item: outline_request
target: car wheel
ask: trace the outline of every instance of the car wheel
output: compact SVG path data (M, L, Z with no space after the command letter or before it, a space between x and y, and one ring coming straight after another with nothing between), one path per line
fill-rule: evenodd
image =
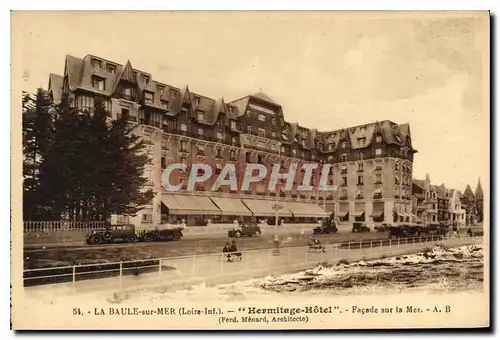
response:
M181 239L182 235L183 234L178 233L174 233L173 240L177 241Z
M132 235L128 237L128 242L133 243L137 241L137 237L136 235Z
M255 233L255 237L256 235L257 237L261 235L261 232L260 231L256 231Z
M111 241L112 236L111 232L105 232L103 236L103 239L106 241Z
M146 233L143 237L145 242L151 242L153 239L152 235L150 233Z
M95 235L93 236L92 236L90 240L90 244L100 244L101 242L101 238L99 236Z
M242 237L241 236L241 232L238 231L234 234L236 238Z

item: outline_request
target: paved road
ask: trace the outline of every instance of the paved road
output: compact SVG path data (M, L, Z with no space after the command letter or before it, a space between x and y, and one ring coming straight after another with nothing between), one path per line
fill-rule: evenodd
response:
M125 244L69 246L57 246L33 247L25 248L24 253L25 260L24 269L92 263L115 262L129 260L137 260L217 253L221 251L225 243L231 239L224 236L208 239L183 239L179 241L173 241ZM350 241L369 240L387 238L388 234L372 232L363 234L351 233L324 235L317 236L323 244L335 244ZM242 238L236 239L238 248L242 250L268 249L272 247L272 236L265 234L259 237ZM282 245L286 247L299 246L305 246L309 236L298 233L291 234L281 235Z
M448 246L457 246L467 244L482 243L482 238L464 238L420 243L413 243L379 247L359 249L341 249L333 245L326 246L326 253L310 253L306 247L298 247L281 249L279 254L275 254L272 250L258 251L245 253L241 262L229 263L221 260L219 256L214 255L210 256L205 255L163 260L155 273L136 276L132 275L103 279L80 281L76 282L75 288L84 291L98 289L126 290L150 287L149 285L166 289L175 289L185 287L197 282L205 282L213 284L253 278L271 275L278 275L308 268L323 262L336 263L341 260L354 261L373 259L383 256L393 256L401 254L416 252L437 244L442 244Z

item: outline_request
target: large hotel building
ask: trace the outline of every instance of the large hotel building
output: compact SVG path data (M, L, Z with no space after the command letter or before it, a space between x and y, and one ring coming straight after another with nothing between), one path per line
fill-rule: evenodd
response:
M127 220L144 229L162 222L187 221L187 225L205 225L209 219L212 223L222 223L254 217L274 225L277 205L280 221L302 223L333 214L342 222L347 224L355 222L376 223L412 220L412 166L415 150L412 146L409 124L399 125L388 120L372 122L362 125L321 132L286 121L282 106L261 92L230 101L209 98L191 91L187 86L179 88L154 79L149 73L133 68L129 61L124 65L88 54L82 59L67 55L63 75L50 74L49 89L55 104L68 97L78 109L92 110L97 100L105 103L111 120L126 114L136 127L134 131L144 139L150 159L144 175L148 180L147 186L155 191L155 198L135 217L118 216L113 219ZM188 166L193 163L205 163L211 165L216 175L226 163L234 163L237 169L243 169L246 163L259 163L270 167L279 163L286 172L291 162L299 164L294 183L301 184L304 172L300 170L303 163L333 164L329 176L328 185L337 185L337 190L328 192L315 190L308 192L284 189L284 183L279 182L275 190L269 191L266 181L255 183L246 191L232 191L223 186L216 192L209 191L215 179L196 184L195 191L166 192L161 183L162 172L169 163L184 163ZM186 185L188 174L177 171L172 174L171 182ZM312 176L312 185L317 188L320 175L319 171Z

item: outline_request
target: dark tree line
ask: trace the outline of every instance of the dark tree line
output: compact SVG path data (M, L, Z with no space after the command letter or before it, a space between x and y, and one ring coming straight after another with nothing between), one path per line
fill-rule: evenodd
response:
M133 215L152 200L153 194L151 190L144 190L143 186L147 180L142 176L145 165L149 162L149 158L142 153L144 145L140 138L132 133L133 127L128 122L127 117L122 117L109 123L106 119L107 113L103 104L97 102L93 112L77 110L66 102L53 106L50 95L40 88L35 95L23 94L23 191L23 211L25 220L61 220L88 221L105 220L112 214Z

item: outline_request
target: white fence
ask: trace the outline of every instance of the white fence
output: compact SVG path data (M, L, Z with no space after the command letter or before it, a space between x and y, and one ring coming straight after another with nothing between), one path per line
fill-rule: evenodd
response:
M455 246L482 242L482 238L462 236L454 237L444 237L434 236L403 239L364 241L325 245L324 251L312 250L308 247L294 247L248 251L241 251L241 259L230 262L225 261L226 254L222 253L132 261L128 261L24 270L23 277L25 287L34 286L60 284L72 292L76 290L83 291L99 289L111 289L116 291L142 289L150 286L159 287L183 286L201 281L219 283L226 281L245 279L261 276L282 274L296 270L304 269L323 262L334 263L341 261L356 261L413 252L439 244Z
M104 221L78 222L76 221L24 221L24 232L39 232L62 231L86 231L105 228L106 222Z

